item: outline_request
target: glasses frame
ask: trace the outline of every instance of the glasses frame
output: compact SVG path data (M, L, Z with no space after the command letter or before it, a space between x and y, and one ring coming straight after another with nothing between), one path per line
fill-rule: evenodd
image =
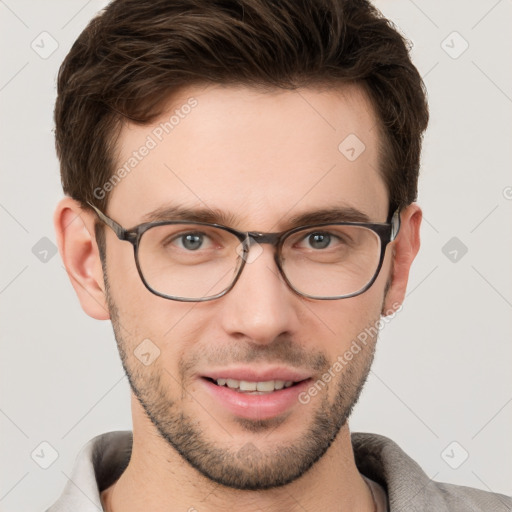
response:
M251 245L255 242L259 244L270 244L275 248L274 259L281 275L288 287L299 296L317 300L337 300L354 297L365 292L373 285L381 270L387 245L397 238L400 228L400 208L397 208L386 223L338 222L333 222L300 226L281 232L268 233L260 232L243 232L220 224L182 220L149 222L140 224L129 229L124 228L92 204L88 203L101 221L113 230L119 240L129 242L134 247L134 255L137 271L145 287L153 294L166 299L184 302L204 302L217 299L227 294L236 284L246 264ZM219 228L232 234L241 242L243 249L243 254L238 256L241 261L239 268L230 286L216 295L199 298L190 298L167 295L157 291L150 286L146 280L140 266L138 254L140 241L144 233L153 227L165 225L179 225L182 224L193 224ZM330 297L309 295L298 290L290 282L283 269L281 254L284 242L288 237L297 232L306 229L319 228L333 225L343 225L364 227L376 233L380 240L381 251L377 268L371 280L360 290L345 295Z

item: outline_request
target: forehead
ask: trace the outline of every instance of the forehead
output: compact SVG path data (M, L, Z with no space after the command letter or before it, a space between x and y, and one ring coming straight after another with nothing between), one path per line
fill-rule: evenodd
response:
M240 86L216 86L186 88L172 98L163 114L149 125L125 124L118 139L117 180L110 197L108 212L126 225L135 225L150 211L167 206L187 208L209 208L225 212L238 228L260 230L286 223L287 216L292 217L318 209L347 206L361 210L374 220L384 220L387 215L388 198L385 186L379 172L379 138L375 114L363 91L355 86L345 86L336 90L305 89L264 91Z

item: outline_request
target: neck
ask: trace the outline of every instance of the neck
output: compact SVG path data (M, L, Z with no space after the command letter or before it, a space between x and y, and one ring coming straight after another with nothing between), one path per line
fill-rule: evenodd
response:
M272 512L286 510L291 512L309 510L307 511L341 510L349 512L371 512L375 509L371 492L356 468L348 425L343 427L327 452L309 471L290 484L276 488L262 491L244 491L224 487L209 480L192 467L164 440L159 436L151 422L145 417L134 413L133 444L131 458L127 468L116 483L101 494L107 512L134 512L144 510L172 512L177 511L200 512L222 512L237 509L249 512L261 510Z

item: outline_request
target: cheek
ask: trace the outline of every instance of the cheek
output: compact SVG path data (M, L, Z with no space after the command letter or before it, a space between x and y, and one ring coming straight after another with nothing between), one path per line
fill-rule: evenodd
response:
M308 305L310 310L309 319L315 318L315 332L310 332L310 336L317 348L321 345L326 354L329 354L331 360L335 359L349 348L352 342L368 330L368 328L379 322L382 305L382 288L374 286L366 292L358 296L337 301L320 301Z
M110 302L117 309L117 322L118 339L124 346L125 351L134 353L147 344L153 351L158 353L158 357L163 366L176 373L176 362L180 360L179 352L185 352L186 347L191 345L200 323L193 321L193 314L194 304L168 300L155 295L145 288L137 272L128 271L124 272L120 267L114 269L108 268L108 273Z
M152 329L160 338L173 324L173 316L184 316L187 309L185 305L175 302L179 307L172 307L172 301L159 297L148 290L144 284L137 270L133 248L131 244L117 240L115 237L110 237L107 242L107 276L111 301L115 304L119 311L120 319L127 329L129 324L140 332L148 331L149 326L156 328Z

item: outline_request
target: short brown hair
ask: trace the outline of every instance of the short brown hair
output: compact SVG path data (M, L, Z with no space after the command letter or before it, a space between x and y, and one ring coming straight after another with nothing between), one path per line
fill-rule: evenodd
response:
M416 200L422 136L428 122L428 110L423 81L410 59L408 43L390 22L366 0L115 0L91 21L76 41L60 68L55 112L57 153L61 164L61 175L64 192L85 205L89 202L101 208L107 207L108 195L98 198L93 191L108 181L115 171L116 143L123 122L149 123L159 115L172 94L189 85L204 83L235 84L289 89L325 84L336 87L348 83L361 84L367 92L379 119L381 135L381 173L390 195L390 208L402 207Z

